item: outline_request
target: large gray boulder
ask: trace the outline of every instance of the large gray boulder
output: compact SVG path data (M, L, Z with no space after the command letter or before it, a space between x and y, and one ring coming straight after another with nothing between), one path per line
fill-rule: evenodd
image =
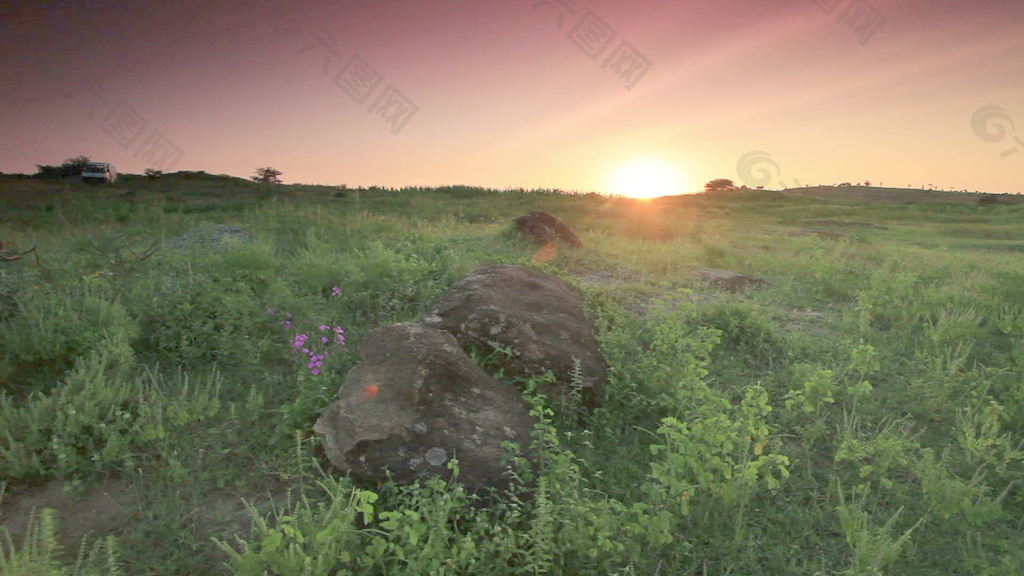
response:
M490 356L503 369L504 375L514 377L540 376L550 369L556 380L540 384L538 391L547 396L556 410L569 401L573 392L578 392L586 408L594 408L602 404L608 368L595 337L593 324L585 315L580 294L558 277L520 267L497 265L478 269L455 284L427 314L422 320L425 325L447 331L455 336L464 349Z
M426 475L452 476L447 464L454 456L459 462L459 481L471 488L505 485L507 451L502 443L513 442L527 449L534 423L516 387L490 377L465 354L451 334L412 323L405 323L374 329L359 347L363 361L351 370L337 394L339 398L325 410L313 428L322 438L327 457L335 467L363 480L378 481L389 476L399 483L410 483Z

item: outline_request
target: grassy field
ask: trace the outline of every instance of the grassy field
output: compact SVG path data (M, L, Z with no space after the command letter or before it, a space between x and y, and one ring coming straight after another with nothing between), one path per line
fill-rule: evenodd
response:
M645 202L585 195L469 189L347 190L309 186L269 186L193 173L98 187L0 179L0 237L7 250L36 251L0 265L0 566L1 574L259 574L942 575L1020 575L1024 565L1024 204L984 206L963 202L880 203L764 192L670 198ZM534 397L539 468L523 467L511 490L481 500L454 484L358 486L328 470L310 428L358 358L354 353L366 332L385 324L416 319L460 276L491 262L524 265L557 275L581 289L611 370L607 402L592 415L553 414ZM513 233L510 220L530 210L548 210L572 225L586 246L545 255ZM288 346L295 332L323 323L344 325L349 341L314 378ZM253 241L185 252L158 247L187 231L218 223L243 227ZM701 284L694 272L707 268L734 270L764 279L768 285L736 295Z

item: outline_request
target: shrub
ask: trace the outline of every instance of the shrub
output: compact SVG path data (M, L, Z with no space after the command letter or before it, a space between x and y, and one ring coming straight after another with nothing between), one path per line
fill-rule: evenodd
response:
M80 176L84 168L90 161L89 157L85 156L78 156L78 157L67 159L60 166L41 165L37 165L37 172L33 177L41 179L58 179L68 177Z
M21 313L0 325L0 342L4 342L8 369L13 365L17 367L22 385L28 385L34 376L58 377L78 359L106 346L113 341L131 341L138 335L138 326L122 306L89 293L46 292L18 300Z
M267 317L264 294L281 290L281 284L271 278L277 267L277 260L264 249L251 246L237 246L215 255L198 258L194 265L184 261L172 262L170 276L156 285L140 285L128 297L140 312L140 351L160 357L174 365L193 367L216 363L224 369L239 368L245 366L256 369L268 351L285 349L283 341L271 326L271 319Z

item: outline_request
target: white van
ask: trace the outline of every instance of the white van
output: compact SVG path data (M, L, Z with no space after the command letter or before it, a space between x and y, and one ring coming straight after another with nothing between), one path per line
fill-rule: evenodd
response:
M117 172L112 164L99 162L90 162L83 168L82 175L82 181L86 183L113 183L117 181Z

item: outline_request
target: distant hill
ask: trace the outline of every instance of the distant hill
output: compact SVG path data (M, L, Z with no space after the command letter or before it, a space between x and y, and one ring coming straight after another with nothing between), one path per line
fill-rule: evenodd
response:
M833 200L846 200L854 202L866 202L886 204L947 203L977 204L981 198L993 198L995 204L1014 204L1024 202L1024 194L991 194L921 189L856 186L837 187L833 186L819 186L783 190L785 194Z

